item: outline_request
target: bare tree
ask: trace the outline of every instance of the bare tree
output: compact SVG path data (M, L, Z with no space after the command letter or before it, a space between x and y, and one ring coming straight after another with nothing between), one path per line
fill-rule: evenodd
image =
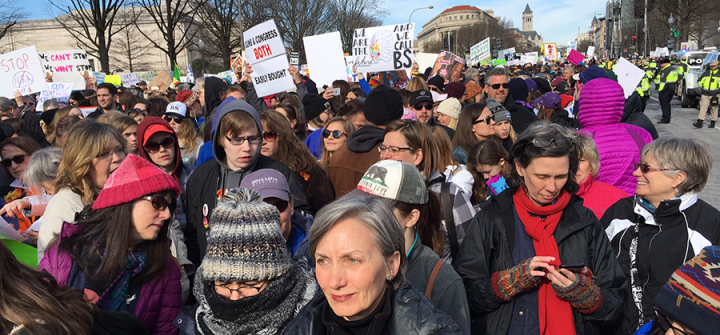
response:
M266 1L254 0L206 0L208 2L198 8L198 16L202 20L207 35L203 36L216 50L223 60L224 68L229 69L231 66L229 58L243 48L243 43L242 34L244 30L267 20L270 13Z
M332 29L339 31L342 39L344 52L351 53L354 31L359 28L379 26L382 25L382 18L386 16L387 12L381 8L382 0L329 0L332 4L332 11L330 16Z
M714 0L655 0L653 11L649 13L655 20L659 27L655 30L655 34L659 36L661 46L667 44L666 42L670 37L671 26L675 26L680 32L680 38L675 38L675 42L686 41L690 39L698 41L698 45L703 45L710 35L706 34L707 25L717 28L711 21L714 18L717 23L718 12L720 12L720 1ZM672 15L675 20L673 24L668 23L668 18Z
M278 0L273 3L273 16L285 43L291 50L299 52L302 62L305 55L302 37L311 36L327 32L331 27L332 3L328 0Z
M429 41L424 43L421 48L423 52L432 53L438 53L445 49L444 42L441 40L437 39L433 39Z
M152 47L152 43L143 35L139 32L135 25L138 18L139 14L130 8L124 8L118 15L117 19L118 23L122 24L125 28L119 32L114 45L114 49L118 52L112 52L111 59L118 68L129 70L129 72L133 72L137 70L150 70L151 65L143 55L147 53Z
M2 11L0 11L0 39L2 39L7 33L17 22L22 20L27 17L28 13L24 11L11 0L7 0L0 3L0 8L2 8Z
M77 38L78 45L84 49L91 55L97 57L100 61L101 71L106 73L110 71L109 62L109 55L113 39L116 34L127 27L114 22L117 14L121 7L125 4L125 0L106 0L102 1L94 0L50 0L50 4L57 8L64 14L57 17L58 23L71 34Z
M583 53L587 52L589 46L591 46L594 44L591 40L587 39L582 39L578 41L577 44L576 50L579 52Z
M138 30L157 48L163 51L168 57L171 64L175 64L179 53L193 43L193 39L199 30L192 27L199 8L205 4L205 0L184 1L186 0L137 0L139 6L141 6L146 14L150 16L163 36L164 42L157 42L138 27Z

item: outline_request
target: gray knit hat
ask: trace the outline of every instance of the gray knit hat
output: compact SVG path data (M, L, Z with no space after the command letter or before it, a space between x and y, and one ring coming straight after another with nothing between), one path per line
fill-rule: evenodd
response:
M291 260L286 247L286 242L280 229L280 215L276 207L265 203L256 191L242 188L238 188L229 190L218 202L212 213L210 220L210 230L206 255L203 261L203 274L205 280L214 281L247 281L270 280L279 276L289 269L291 265Z

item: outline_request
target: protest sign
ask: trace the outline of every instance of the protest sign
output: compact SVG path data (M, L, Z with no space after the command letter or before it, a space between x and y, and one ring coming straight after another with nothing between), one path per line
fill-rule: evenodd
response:
M0 82L0 96L13 97L16 90L19 90L24 95L41 91L47 88L44 76L43 69L34 46L28 47L0 55L0 77L4 78Z
M617 81L623 89L625 98L628 98L635 90L645 75L644 71L631 63L624 58L620 58L620 59L616 64L613 69L614 72L617 76Z
M580 63L584 61L585 57L583 54L574 49L571 49L569 53L567 60L574 65L578 65Z
M439 54L435 53L424 53L420 52L415 54L415 62L417 62L421 71L429 67L432 67L436 60Z
M137 84L139 81L135 73L126 73L120 75L121 80L124 87L130 87Z
M367 72L390 71L411 68L414 60L413 48L414 28L414 23L403 24L375 27L355 29L352 48L353 55L356 59L354 63L359 72Z
M286 54L285 46L273 19L259 24L245 31L243 36L247 60L252 66L261 61L270 59L280 55Z
M96 82L96 84L104 83L106 74L102 72L93 72L93 76Z
M588 59L592 59L594 57L595 47L593 46L588 46L588 48L586 54Z
M38 54L44 69L45 73L49 73L52 77L53 81L73 83L75 88L85 88L85 81L81 74L85 71L93 71L89 63L88 57L84 49L73 49L71 50L47 51L39 51Z
M544 43L543 46L543 53L544 57L548 60L558 60L557 48L556 43Z
M512 56L513 56L515 52L515 48L513 47L514 48L510 48L502 50L498 53L498 57L499 59L503 59L510 60Z
M656 57L656 53L655 51L651 51L650 54L650 58L654 58Z
M153 87L158 87L159 90L164 90L168 88L169 88L173 81L172 77L165 71L164 70L159 72L153 80L149 83L148 82L148 87L152 88Z
M276 57L260 62L253 65L253 72L251 76L253 83L259 97L262 97L277 93L286 91L295 88L294 82L292 76L287 70L290 66L286 57Z
M37 249L27 244L10 239L0 238L0 243L4 243L11 252L16 259L21 263L35 270L38 268Z
M446 51L442 51L438 56L431 72L430 77L437 75L442 76L445 80L446 83L459 81L463 70L465 66L465 61L463 58Z
M228 71L221 72L216 75L216 76L225 80L231 83L236 83L237 81L237 77L235 73L231 70L226 70Z
M482 41L471 47L470 52L470 60L471 60L469 65L474 65L480 63L484 65L491 58L490 51L490 38L486 38L486 39Z
M59 103L69 104L69 97L72 91L73 83L62 83L52 82L47 84L47 89L42 91L41 91L40 95L37 100L36 107L36 111L43 111L43 103L47 100L52 99L56 99Z
M146 83L152 81L155 77L156 76L154 71L146 71L142 72L134 72L136 77L139 81L145 81Z
M303 38L307 62L310 68L323 69L313 73L312 79L320 88L324 85L330 86L334 80L347 80L346 65L343 53L341 38L339 32L330 33L306 37Z
M234 73L240 72L241 73L242 73L243 65L242 67L243 61L241 55L240 55L232 61L231 68ZM239 72L238 70L239 68Z
M104 82L113 84L113 85L117 86L121 86L122 82L122 80L119 75L106 75L104 80L106 80Z

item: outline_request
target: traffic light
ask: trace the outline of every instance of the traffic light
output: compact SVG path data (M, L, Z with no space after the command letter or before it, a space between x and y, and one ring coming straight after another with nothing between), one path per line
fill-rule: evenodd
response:
M499 50L503 50L503 41L502 37L498 37L497 40L497 47Z
M633 41L637 41L637 36L632 36L633 40Z
M669 39L667 42L667 46L668 50L673 50L675 47L675 40L673 39Z

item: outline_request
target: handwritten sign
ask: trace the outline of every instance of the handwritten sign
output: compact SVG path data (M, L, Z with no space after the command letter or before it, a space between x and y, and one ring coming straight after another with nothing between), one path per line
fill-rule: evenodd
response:
M43 68L38 57L37 51L34 46L28 47L0 55L0 78L4 78L0 82L0 96L13 97L16 90L19 90L24 95L41 91L48 88L44 79Z
M343 53L341 39L339 31L331 33L305 37L303 39L307 61L310 68L323 69L314 73L313 78L318 87L325 85L331 86L334 80L347 80L346 65Z
M157 86L160 90L165 90L170 87L173 81L171 76L165 71L164 70L159 72L155 78L149 83L148 82L148 87L152 88L153 87Z
M235 58L231 65L232 70L234 73L241 72L242 72L242 65L243 61L241 56L237 56L239 57ZM241 70L239 71L238 72L238 67Z
M155 72L153 71L146 71L142 72L134 72L135 75L138 80L141 81L149 82L153 80L156 76Z
M485 63L489 63L490 59L490 39L489 37L474 45L470 49L470 65L474 65L479 63L485 66Z
M96 84L104 83L106 74L102 72L94 72L93 75L96 81Z
M545 43L543 46L543 50L544 56L547 60L558 60L557 48L556 43Z
M592 59L594 57L595 47L593 46L588 46L586 53L588 59Z
M283 41L280 35L274 20L270 20L259 24L245 31L243 35L248 64L254 65L261 61L273 58L286 53Z
M73 49L71 50L49 51L42 51L38 52L40 58L45 72L52 74L53 81L62 82L68 82L73 83L74 87L85 88L85 81L81 74L85 71L93 71L89 63L88 57L84 49Z
M359 72L368 72L391 71L411 68L414 60L413 48L414 24L409 23L405 24L355 29L352 48L353 55L356 59L354 63Z
M124 87L130 87L137 84L139 81L135 73L126 73L120 75L121 80Z
M287 70L290 66L287 57L276 57L253 65L253 73L251 74L251 78L259 97L262 97L277 93L286 91L295 88L292 76Z
M42 91L41 91L40 95L37 100L36 107L36 111L43 111L43 103L50 99L55 99L61 103L68 104L70 95L72 91L73 83L61 83L53 82L51 83L47 83L47 89Z

